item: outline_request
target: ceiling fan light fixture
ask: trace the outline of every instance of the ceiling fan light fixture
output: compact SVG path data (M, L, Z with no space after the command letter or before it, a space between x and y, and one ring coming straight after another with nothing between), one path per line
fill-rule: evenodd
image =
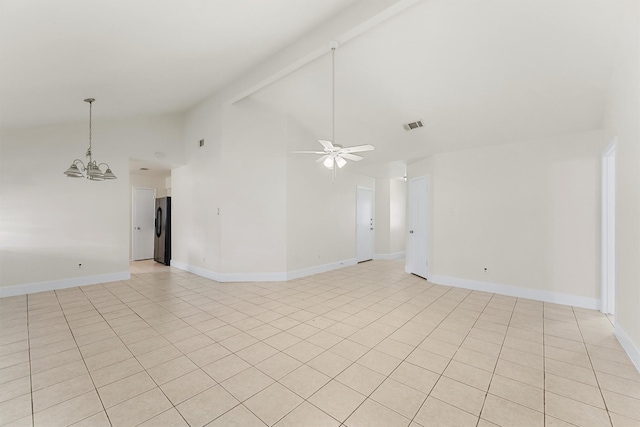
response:
M337 166L340 168L344 167L345 166L347 162L344 158L340 157L336 157L335 161Z
M323 165L328 169L333 169L334 165L334 158L332 157L328 157L323 161Z

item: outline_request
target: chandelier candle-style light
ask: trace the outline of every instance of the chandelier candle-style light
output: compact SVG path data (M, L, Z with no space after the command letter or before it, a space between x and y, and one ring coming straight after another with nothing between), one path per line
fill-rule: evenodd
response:
M79 159L75 159L70 166L64 173L66 176L73 178L78 178L85 177L84 173L85 171L87 180L100 181L107 179L115 179L117 178L112 172L108 164L104 163L97 163L92 157L92 103L96 100L93 98L89 98L84 100L84 101L89 103L89 147L86 153L86 157L88 158L88 162L86 165ZM103 165L107 166L104 172L99 167ZM81 168L78 167L80 164Z

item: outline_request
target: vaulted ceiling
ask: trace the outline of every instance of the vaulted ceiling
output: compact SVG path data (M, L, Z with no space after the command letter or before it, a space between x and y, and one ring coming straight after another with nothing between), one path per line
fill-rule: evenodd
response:
M600 129L616 39L617 1L605 0L230 0L207 1L201 0L63 0L52 2L33 0L2 0L0 12L0 113L3 126L28 126L84 120L87 110L81 102L85 97L94 96L102 118L115 118L186 111L210 96L234 84L247 95L286 111L319 138L331 136L331 65L327 45L334 38L342 42L336 53L336 141L344 145L371 143L377 147L356 170L375 176L397 176L406 162L438 152ZM403 124L422 118L426 127L410 132L403 130ZM315 140L301 141L298 149L317 149Z

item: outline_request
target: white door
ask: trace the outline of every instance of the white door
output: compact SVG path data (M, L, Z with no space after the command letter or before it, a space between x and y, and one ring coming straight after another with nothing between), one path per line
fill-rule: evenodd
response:
M373 190L357 187L357 262L367 261L373 259L374 239L373 210Z
M154 242L155 220L155 196L156 190L151 188L144 188L134 187L132 194L132 222L133 226L132 233L132 256L133 260L141 260L154 258Z
M429 270L428 259L428 252L429 196L429 183L427 177L421 177L410 180L409 185L409 225L407 267L406 271L427 279Z

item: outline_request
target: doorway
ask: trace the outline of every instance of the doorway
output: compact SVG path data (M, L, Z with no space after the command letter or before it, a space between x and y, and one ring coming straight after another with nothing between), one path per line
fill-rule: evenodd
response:
M409 180L409 213L408 218L409 222L408 227L409 231L407 248L408 252L406 270L409 273L428 279L429 270L429 182L428 177L424 176Z
M615 228L615 212L616 196L615 192L616 170L616 140L615 138L604 151L602 158L602 184L601 231L602 235L601 244L601 311L606 314L615 314Z
M154 234L155 206L156 190L153 188L133 187L132 192L132 259L139 260L154 259Z
M357 252L356 257L358 262L368 261L373 259L374 244L373 203L373 191L369 189L358 187L357 192L356 214L357 228Z

